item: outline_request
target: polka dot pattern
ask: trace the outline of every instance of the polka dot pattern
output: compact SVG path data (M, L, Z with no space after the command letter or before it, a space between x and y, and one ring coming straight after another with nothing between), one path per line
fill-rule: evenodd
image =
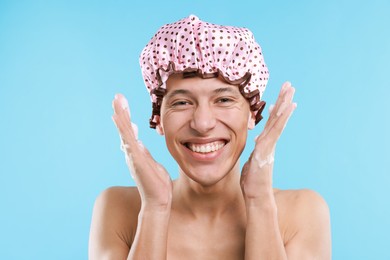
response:
M153 105L153 114L150 122L151 127L155 127L156 121L155 116L159 115L159 109L165 89L165 82L172 73L179 72L195 72L203 78L215 77L221 75L227 82L238 85L242 94L250 101L252 110L258 111L263 109L265 102L259 102L267 84L269 74L268 69L264 61L261 48L254 38L252 32L245 28L218 25L202 21L194 15L190 16L173 23L162 26L152 38L143 50L140 56L140 64L145 84L150 94Z

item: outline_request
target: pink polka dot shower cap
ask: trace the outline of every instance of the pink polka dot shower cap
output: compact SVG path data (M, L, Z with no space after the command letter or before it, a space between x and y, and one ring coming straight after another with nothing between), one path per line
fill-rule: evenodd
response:
M203 78L217 77L221 76L227 82L238 86L242 95L248 99L252 111L256 111L256 124L262 119L261 113L266 103L260 99L267 85L269 73L262 54L261 48L254 38L252 32L245 28L218 25L202 21L194 15L190 16L173 23L162 26L152 38L143 50L140 56L140 62L143 78L150 95L153 104L150 122L150 127L155 128L157 123L157 118L160 114L160 109L163 97L166 91L165 83L171 74L182 72L197 75Z

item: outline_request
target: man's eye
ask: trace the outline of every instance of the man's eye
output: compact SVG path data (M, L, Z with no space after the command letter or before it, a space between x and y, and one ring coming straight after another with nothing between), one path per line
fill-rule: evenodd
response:
M172 106L183 106L191 104L187 101L177 101L173 103L172 102Z
M229 98L221 98L216 101L219 103L228 103L234 100L231 99Z

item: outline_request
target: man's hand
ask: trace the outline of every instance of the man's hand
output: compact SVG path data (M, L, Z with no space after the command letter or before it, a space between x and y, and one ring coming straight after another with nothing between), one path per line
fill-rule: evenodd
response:
M169 175L162 165L161 165L154 160L149 152L138 139L138 130L136 125L131 122L128 103L125 97L118 93L112 103L114 111L112 118L119 132L122 143L122 149L125 153L127 164L139 190L142 202L142 208L149 210L170 210L172 195L172 182Z
M282 87L279 96L275 105L270 107L270 115L262 133L256 138L256 145L248 161L244 165L241 178L241 185L244 195L246 201L253 199L260 199L266 195L268 196L272 194L272 173L274 157L274 154L276 143L284 129L289 118L297 105L292 102L295 90L288 81Z

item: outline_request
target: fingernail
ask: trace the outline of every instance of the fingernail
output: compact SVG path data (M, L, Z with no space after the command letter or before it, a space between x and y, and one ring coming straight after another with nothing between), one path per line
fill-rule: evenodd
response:
M122 99L120 100L122 109L125 110L128 108L128 103L126 99Z
M136 139L138 140L138 127L135 123L131 122L131 126L133 130L135 138Z
M115 94L114 99L118 99L119 97L119 95L117 94Z
M291 83L290 82L286 82L283 86L283 88L284 92L287 88L291 86Z
M269 113L271 113L274 108L275 105L273 104L271 104L269 108Z
M293 107L296 108L297 107L297 103L293 103Z

